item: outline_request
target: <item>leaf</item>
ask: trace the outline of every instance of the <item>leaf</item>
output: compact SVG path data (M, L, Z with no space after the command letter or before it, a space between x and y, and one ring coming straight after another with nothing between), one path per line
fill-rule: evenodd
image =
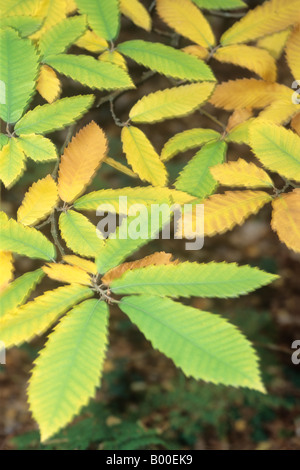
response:
M61 129L71 124L85 113L92 104L94 99L94 95L80 95L78 96L64 98L53 103L35 107L34 109L27 112L15 126L15 131L18 135L23 134L30 134L34 133L41 134L49 133L55 130Z
M134 88L134 85L126 71L111 63L99 61L92 57L84 55L62 54L49 56L47 60L48 64L59 72L91 88L111 90L116 89L121 89Z
M96 227L84 216L72 210L66 212L61 214L59 220L59 226L61 234L67 245L72 251L86 257L91 258L89 257L95 258L99 252L103 247L104 242L97 235Z
M92 120L88 125L81 129L71 141L64 151L62 156L59 168L58 185L58 191L60 198L64 201L69 203L76 199L79 195L83 193L86 187L91 181L93 177L106 155L107 149L107 139L102 129Z
M191 196L178 191L163 187L144 186L146 187L126 187L119 189L107 189L96 191L86 194L74 202L73 206L77 209L82 210L90 210L95 211L100 207L104 207L108 205L112 206L116 213L121 214L128 214L128 210L132 205L139 204L150 206L151 204L176 203L180 204L188 202L192 199Z
M0 31L0 41L1 45L0 58L0 81L4 87L4 91L5 101L0 103L0 116L6 123L14 123L20 118L32 95L33 94L38 71L38 56L35 48L29 39L21 39L17 32L9 28ZM22 79L22 86L20 86L20 76Z
M213 262L206 264L202 264L185 262L177 264L168 264L164 266L149 266L125 272L121 278L113 280L110 287L111 291L118 294L150 294L163 296L180 297L188 297L192 296L225 298L234 297L248 293L260 287L268 284L278 277L247 265L245 266L239 266L234 263L217 263Z
M284 97L286 98L275 100L259 114L259 118L266 121L270 121L276 124L285 124L289 123L292 117L299 112L300 108L299 104L294 104L291 99L291 97Z
M10 138L6 135L2 133L0 133L0 149L1 151L3 147L9 142Z
M70 264L74 266L76 266L84 270L89 273L93 274L97 274L97 271L96 266L94 262L79 257L75 255L63 255L63 260Z
M80 12L87 15L88 22L90 26L95 32L99 36L104 38L107 40L112 40L116 38L119 32L120 23L120 19L119 4L118 0L101 0L101 3L97 0L76 0L78 7Z
M43 62L47 62L47 57L55 54L62 53L80 37L84 32L86 28L86 22L84 16L76 16L69 18L65 18L43 34L39 42L39 47L42 57Z
M175 49L160 43L155 43L139 40L132 40L120 44L118 47L118 51L134 60L134 61L159 73L179 79L185 79L191 81L201 81L203 80L214 81L215 78L210 68L202 61L181 51Z
M291 90L284 85L257 80L253 78L249 79L243 78L245 79L231 80L224 82L217 86L210 100L210 103L217 107L220 107L228 111L244 108L252 109L255 108L257 109L266 107L280 96L283 98L286 97L291 100Z
M291 126L299 136L300 134L300 110L293 118L291 122Z
M157 252L153 254L138 260L124 263L112 269L105 274L101 279L101 283L109 285L113 281L120 278L125 272L130 271L152 265L158 266L171 264L172 262L171 260L173 255L168 253L162 252Z
M236 126L231 130L229 132L227 136L226 137L226 142L233 142L241 144L245 143L250 146L249 139L250 139L249 134L249 128L251 127L252 123L254 120L254 118L252 118Z
M194 84L184 85L168 89L160 90L149 94L140 99L131 109L129 115L130 119L135 123L152 123L172 118L184 116L194 111L210 97L214 88L214 83L206 82Z
M213 176L221 185L235 187L239 187L258 188L260 187L273 188L273 182L267 173L262 169L258 167L253 163L240 158L236 161L232 161L214 166L210 170Z
M170 210L160 212L158 205L152 205L151 209L146 207L139 215L134 215L130 214L120 225L114 233L110 235L105 244L99 252L96 261L97 269L99 273L103 274L123 262L125 259L151 240L158 237L158 233L164 226L170 222ZM131 233L138 231L137 224L141 229L140 233Z
M223 141L209 142L203 146L183 169L176 180L174 185L176 189L184 191L196 197L204 198L211 194L215 190L217 183L210 173L210 168L215 165L224 161L227 149L227 144Z
M94 395L100 379L108 341L108 309L106 304L97 300L88 300L71 310L68 315L61 320L49 338L44 349L36 360L29 386L28 393L30 408L34 417L38 423L40 428L42 441L46 440L67 424L82 407L88 403L90 397Z
M167 177L168 177L166 169L151 143L141 130L133 126L126 126L122 128L121 138L123 146L123 151L125 154L128 162L131 166L134 172L138 174L143 181L147 181L156 186L163 186L167 184Z
M222 383L226 385L241 386L264 392L264 387L261 381L258 368L256 355L250 344L238 329L217 315L195 309L167 299L154 296L131 296L121 300L120 307L138 327L152 344L153 347L172 359L176 366L181 368L186 375L214 383Z
M3 317L0 321L0 338L5 344L6 348L26 342L30 341L34 336L43 334L49 327L53 323L64 313L77 303L93 295L92 291L87 287L77 285L61 286L55 290L48 291Z
M289 28L282 31L274 33L264 37L260 38L256 43L258 47L266 49L277 61L279 59L282 53L289 35L290 33L290 28Z
M300 189L298 188L289 193L281 195L272 202L273 209L272 216L272 220L271 224L272 228L277 234L280 240L287 245L288 248L293 250L298 253L300 252Z
M57 160L57 151L55 146L50 139L44 137L40 135L32 134L22 135L18 138L18 142L19 146L26 155L28 157L37 162L41 162Z
M235 225L243 223L245 219L252 214L256 214L265 204L272 201L272 196L262 191L255 191L245 190L243 191L228 191L223 194L216 194L211 196L203 202L204 208L204 235L209 236L215 235L217 233L222 233L232 229ZM178 232L183 232L186 237L189 236L189 228L192 224L186 220L183 230L179 222ZM192 212L189 216L192 217L192 221L195 216ZM192 232L192 236L195 237L195 232ZM198 234L203 236L203 233Z
M207 20L198 8L193 4L191 0L157 0L156 5L157 11L161 19L177 32L179 34L191 40L192 42L204 47L210 47L215 45L215 38L212 30Z
M244 45L232 45L220 48L214 53L214 58L221 62L230 63L246 68L254 72L266 81L275 82L277 74L276 62L274 58L265 50L257 47Z
M1 19L8 16L19 15L32 15L36 14L40 1L41 0L7 0L1 2Z
M191 55L203 60L207 59L209 56L209 54L208 49L198 45L190 45L180 49L184 52Z
M215 140L220 138L220 134L216 131L209 129L204 129L198 128L186 130L175 135L165 143L161 153L161 161L168 161L176 155L180 153L193 148L202 146L210 141Z
M257 158L260 160L265 167L282 175L293 180L300 181L300 137L291 131L266 121L257 120L251 125L250 132L250 140L252 149Z
M246 108L242 108L234 111L230 117L229 117L226 128L226 132L229 133L237 126L238 126L251 118L253 115L252 111Z
M94 53L99 53L104 51L108 49L109 47L108 43L107 42L104 38L99 37L94 31L87 30L76 42L75 45L79 47L87 50Z
M14 310L26 300L39 282L43 278L44 274L40 268L32 272L28 272L19 277L10 284L5 290L0 293L0 304L1 302L0 318L5 316Z
M138 175L137 175L125 165L117 161L112 158L108 157L105 158L105 163L115 169L133 178L138 178Z
M8 250L27 257L42 259L53 262L56 256L56 251L54 245L41 233L34 228L26 227L12 219L10 219L2 225L0 236L0 250Z
M63 283L76 284L81 284L91 286L91 280L89 274L85 271L78 267L64 264L51 263L41 269L52 279L56 280Z
M58 195L57 186L51 175L48 175L44 178L39 180L32 185L26 193L17 213L17 220L24 225L36 225L41 220L48 216L51 213L58 202Z
M300 77L300 63L299 59L300 53L300 25L298 24L292 32L288 39L286 46L286 58L290 69L292 73L296 80Z
M283 0L272 0L263 3L263 5L257 7L253 10L250 10L242 19L237 22L222 35L220 42L224 45L252 41L263 36L282 30L297 22L298 18L297 12L299 11L299 0L290 0L288 3Z
M31 37L34 39L38 39L42 37L46 32L66 17L67 11L67 0L49 0L45 1L39 2L39 9L36 15L44 17L43 27L36 33Z
M98 58L98 60L102 61L116 65L126 71L128 71L126 61L124 57L118 52L115 50L113 51L104 51Z
M54 70L45 64L41 66L36 89L45 100L49 103L51 103L58 99L61 93L61 83Z
M151 31L152 23L151 17L148 12L146 8L137 0L120 0L120 5L121 13L129 18L135 25L139 26L147 31Z
M1 18L1 26L2 28L6 27L10 27L18 32L20 36L24 38L29 36L35 32L40 27L41 23L41 19L29 16L9 16L7 17Z
M3 146L2 150L0 152L0 178L3 182L6 187L9 188L21 177L25 169L25 156L20 146L17 138L10 138L7 144Z
M8 288L10 281L12 281L13 277L14 268L13 263L13 256L11 252L7 251L0 251L0 261L1 265L0 278L0 302L1 300L0 318L4 314L2 302L2 298L1 294L3 290Z
M201 8L210 9L215 10L213 9L219 10L217 9L226 10L231 9L244 8L248 6L241 0L193 0L193 2L199 6Z

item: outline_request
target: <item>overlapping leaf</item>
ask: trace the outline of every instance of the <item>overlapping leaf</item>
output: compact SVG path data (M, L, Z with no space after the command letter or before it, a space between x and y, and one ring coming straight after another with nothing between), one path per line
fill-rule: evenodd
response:
M297 25L289 37L286 46L286 56L288 64L293 75L296 80L298 80L300 76L300 59L299 61L300 53L300 25Z
M151 17L146 8L142 4L139 0L120 0L120 8L122 13L129 18L138 26L139 26L147 31L151 31L152 22Z
M118 34L119 30L120 22L120 17L119 4L118 0L101 0L101 2L98 0L75 0L81 13L83 13L87 15L88 22L91 28L101 37L107 40L111 40L115 39Z
M50 263L42 268L43 270L50 278L58 281L64 283L74 284L91 285L91 280L89 274L84 270L76 266L71 266L66 264Z
M33 134L19 135L18 142L19 146L26 155L28 157L37 162L51 161L57 159L57 151L55 146L50 139L46 138L41 135Z
M54 102L60 96L61 90L61 83L54 70L50 67L46 65L41 65L40 71L37 83L37 90L44 99L50 103Z
M25 155L21 147L17 138L10 138L7 144L3 146L0 152L0 178L3 182L6 187L11 187L22 175L25 169Z
M219 133L215 131L210 129L205 129L198 128L186 130L175 135L170 139L166 142L161 152L161 161L167 161L177 154L196 147L199 147L208 142L214 140L218 139L220 137Z
M0 251L0 262L1 266L0 277L0 293L5 289L6 289L10 282L13 278L14 267L13 262L13 256L11 252L7 251ZM0 318L3 313L2 310L2 303L1 305ZM1 293L0 295L0 301L1 299Z
M243 159L239 159L236 161L232 161L214 166L210 170L213 176L221 185L235 187L257 188L262 187L271 188L273 187L273 183L270 177L265 171L254 164Z
M296 252L300 253L300 189L294 189L292 192L281 195L273 201L272 205L273 207L272 220L271 225L274 231L277 232L279 239L288 246L288 247Z

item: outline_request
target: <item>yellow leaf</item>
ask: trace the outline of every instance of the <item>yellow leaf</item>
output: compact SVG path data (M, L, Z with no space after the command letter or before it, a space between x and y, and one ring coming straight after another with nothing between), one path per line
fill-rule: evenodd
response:
M221 184L225 186L254 188L263 187L268 187L266 188L274 187L272 181L267 173L262 169L258 167L253 163L249 163L243 159L238 159L237 161L233 161L217 165L211 168L210 170L214 178Z
M293 118L291 122L291 126L300 137L300 112L298 112Z
M37 90L40 94L48 103L52 103L60 96L61 90L61 84L59 79L56 74L56 73L53 69L46 65L42 65L37 82Z
M183 48L182 51L191 55L195 56L200 59L204 60L208 58L209 54L209 51L205 48L201 46L197 45L191 45Z
M179 34L189 39L193 42L201 46L206 47L215 46L215 38L211 28L208 22L198 7L189 0L157 0L156 3L158 13L162 20L164 21Z
M51 175L47 175L46 177L35 182L29 189L25 195L21 205L18 210L17 215L17 220L24 225L28 225L32 226L50 214L58 201L58 195L57 186Z
M41 0L38 11L36 12L36 16L44 17L44 21L42 27L37 32L30 36L30 38L35 40L40 38L45 32L65 18L67 13L67 4L66 0Z
M110 47L105 39L100 37L95 33L92 31L88 30L76 41L75 45L79 47L87 50L94 53L99 53L104 51L108 49Z
M298 0L289 0L288 2L285 0L272 0L270 1L266 1L261 5L250 11L239 21L234 23L232 27L227 30L222 36L220 42L225 45L251 41L266 35L286 29L289 26L300 21L299 9L300 5Z
M84 270L76 266L72 266L63 264L54 263L50 263L46 266L42 267L43 271L52 279L65 283L74 284L91 285L91 280L89 274Z
M107 148L107 142L105 134L99 126L93 121L79 131L64 151L59 168L58 185L58 189L59 195L64 202L71 202L82 193L90 182L96 171L106 156Z
M283 125L289 123L292 117L300 111L300 105L292 102L291 98L285 98L280 100L276 100L263 110L259 115L260 118L265 120L270 121L276 124L281 124Z
M272 197L263 191L255 191L245 190L243 191L228 191L223 194L215 194L204 200L204 235L208 236L212 236L218 233L222 233L232 229L235 225L243 223L245 219L252 214L256 214L264 205L272 200ZM178 229L179 233L183 232L185 236L195 236L194 225L195 213L185 214L184 226L182 231L182 220L179 221ZM191 226L193 230L192 234L189 231ZM198 234L203 236L203 233Z
M13 256L11 252L5 251L0 251L0 263L1 267L0 272L0 292L6 288L9 283L13 278L13 273L14 269L13 264Z
M3 182L6 187L9 188L21 177L25 169L25 155L20 146L17 138L10 138L8 144L4 145L0 153L0 178Z
M85 259L75 255L65 255L64 257L63 255L63 260L67 262L67 263L80 268L89 273L93 274L97 274L97 269L96 264L91 261Z
M66 0L66 13L68 14L73 13L77 10L77 6L74 0Z
M214 58L221 62L229 63L246 68L254 72L262 78L267 81L273 82L276 81L277 69L275 60L266 50L257 48L258 47L243 45L230 45L218 49L214 54Z
M173 264L171 260L173 255L168 253L162 252L157 252L153 254L145 257L145 258L131 262L126 262L110 270L102 277L101 282L104 284L109 285L113 280L118 278L122 276L126 271L144 267L152 265L166 265L171 263Z
M139 26L147 31L151 31L152 23L151 17L148 12L146 8L137 0L120 0L120 8L122 13L130 19L131 19L133 23Z
M263 108L269 105L275 100L286 97L291 100L292 90L284 85L276 83L272 83L261 80L257 80L253 78L249 79L245 79L231 80L227 82L224 82L217 86L210 100L213 105L229 111L236 109L247 108L251 109L256 108Z
M249 119L253 114L251 110L246 108L243 108L235 110L229 118L227 123L226 130L227 133L234 129L237 126L243 123Z
M113 50L115 51L105 51L97 58L101 61L111 63L120 67L126 71L128 70L127 66L126 61L122 55L117 51Z
M269 35L262 38L257 41L256 45L261 48L265 49L277 60L279 59L282 53L289 35L290 33L290 28L287 29L270 35Z
M300 80L300 24L298 24L292 32L288 39L286 46L286 56L288 64L293 75L296 80Z
M298 188L287 194L282 194L272 202L273 209L271 227L277 233L280 240L285 243L288 247L296 252L300 253L300 189Z
M137 173L142 180L150 182L153 186L165 186L167 183L167 171L159 156L145 134L139 129L133 126L126 127L122 129L121 139L123 144L123 150L126 156L128 162L131 166L134 172Z

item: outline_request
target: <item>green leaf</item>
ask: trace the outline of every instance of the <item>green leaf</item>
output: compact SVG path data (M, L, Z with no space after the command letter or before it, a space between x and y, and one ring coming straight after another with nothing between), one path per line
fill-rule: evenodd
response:
M41 18L29 16L11 16L7 17L1 18L1 26L2 28L6 27L10 27L14 29L18 32L21 37L27 37L37 31L42 23Z
M300 137L292 131L263 120L256 119L249 128L250 140L250 144L255 154L265 167L282 175L289 179L300 181Z
M210 195L214 191L218 184L211 174L210 169L213 166L223 162L227 151L227 144L223 141L218 141L205 144L200 151L196 153L196 154L184 168L178 177L175 183L176 189L188 192L190 194L200 198L204 198Z
M21 38L15 30L9 28L0 31L0 83L3 82L5 89L5 102L0 104L0 118L9 123L14 123L19 119L27 105L33 93L38 72L38 56L35 48L30 40Z
M0 150L2 150L2 149L9 141L9 137L6 135L2 133L0 135Z
M76 209L83 210L91 210L96 211L98 207L107 204L111 205L118 214L128 214L128 209L135 204L141 204L149 206L152 204L177 203L187 202L192 198L188 198L188 196L184 199L184 195L180 192L163 187L145 186L147 187L127 187L120 189L106 189L92 192L85 195L76 200L73 205ZM120 199L126 197L127 201Z
M95 258L102 249L104 244L104 241L98 237L96 227L84 216L72 210L66 212L61 214L59 220L59 226L61 234L67 245L72 251L83 256L88 257Z
M64 313L77 303L93 295L93 293L89 288L74 284L72 285L64 286L50 291L46 291L45 293L8 314L0 320L0 340L4 342L6 348L29 341L35 336L44 333L50 325L54 322Z
M239 266L234 263L219 263L213 262L206 264L202 264L186 262L175 265L173 264L162 266L151 266L128 271L121 277L112 281L111 286L112 292L120 294L137 294L141 293L177 297L187 297L191 296L204 297L230 298L245 294L270 283L278 277L247 265L243 266Z
M30 272L24 274L9 284L9 285L5 290L0 293L0 301L1 307L0 314L0 318L11 312L25 301L31 293L32 291L44 276L44 273L42 269L37 269L37 270Z
M75 0L80 12L87 15L88 22L90 26L94 31L99 36L108 40L113 40L118 35L120 24L120 17L119 4L118 0Z
M58 23L53 27L45 32L42 36L39 42L39 47L41 54L43 58L43 62L47 62L47 57L55 54L62 53L80 37L84 32L86 28L86 22L84 16L76 16L64 19Z
M20 146L17 138L10 138L7 144L3 146L0 152L0 178L8 189L10 187L22 176L25 168L25 155Z
M32 258L42 259L53 262L56 256L56 251L54 246L44 235L34 228L24 226L12 219L10 219L2 225L0 236L0 250L9 251Z
M210 82L203 82L179 86L168 89L162 90L146 95L137 102L130 111L129 116L134 123L153 123L167 119L184 116L194 111L210 97L215 86L215 84Z
M237 328L217 315L195 309L191 307L185 306L170 299L144 295L142 296L132 296L122 299L119 306L138 327L154 347L173 360L176 366L181 368L185 375L217 384L221 383L227 385L247 387L261 392L265 392L259 373L257 357L251 345Z
M155 43L138 40L132 40L123 43L118 46L118 50L138 63L153 70L165 75L180 79L185 79L191 81L201 81L205 80L214 82L215 78L210 68L202 60L166 45L159 43Z
M15 15L33 15L40 5L39 6L40 0L6 0L2 2L1 3L1 17L11 16L12 12Z
M48 64L59 72L91 88L104 89L108 90L134 88L134 85L126 71L116 65L106 62L99 61L92 57L84 55L63 54L59 54L54 56L49 56L46 63Z
M163 226L170 221L170 211L162 212L158 223L154 223L156 216L159 216L159 209L156 205L152 205L151 209L144 207L140 214L136 215L130 215L124 220L113 234L107 239L105 244L99 253L96 259L97 271L102 274L121 263L125 259L151 240L154 239ZM140 234L137 234L137 238L133 238L132 234L135 230L136 225L136 232L140 226Z
M89 108L92 104L94 99L94 95L80 95L73 97L67 97L50 104L46 104L42 106L38 106L32 110L26 113L16 125L15 127L15 131L18 135L23 134L30 134L34 133L41 134L49 133L55 130L61 129L71 124L81 117Z
M33 415L40 427L42 441L46 440L67 424L73 418L95 393L96 388L99 384L108 341L108 307L103 301L95 300L87 300L70 311L60 322L50 336L46 345L35 362L35 366L30 381L28 392L30 407Z
M161 161L167 161L174 157L177 154L196 147L199 147L208 142L212 140L220 139L220 134L214 130L208 129L195 128L186 130L175 135L166 142L162 150L161 155Z
M21 135L18 140L19 145L25 154L33 160L37 162L49 161L57 159L57 151L55 146L50 139L44 137L40 135L31 134L27 135Z
M203 8L211 10L225 10L241 8L245 8L248 6L241 0L192 0L193 2L201 8Z

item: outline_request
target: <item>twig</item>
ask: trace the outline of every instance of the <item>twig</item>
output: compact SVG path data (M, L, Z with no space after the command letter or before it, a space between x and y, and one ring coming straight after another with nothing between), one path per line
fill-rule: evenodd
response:
M35 229L40 229L49 224L50 222L51 224L51 216L49 216L45 221L40 224L35 226Z
M51 212L53 213L50 215L51 227L51 234L53 238L55 244L59 250L61 255L64 256L65 253L63 248L59 240L58 235L55 218L55 212Z
M216 124L223 129L224 132L226 130L226 126L220 121L211 114L203 109L199 109L199 112L203 115L207 117Z

